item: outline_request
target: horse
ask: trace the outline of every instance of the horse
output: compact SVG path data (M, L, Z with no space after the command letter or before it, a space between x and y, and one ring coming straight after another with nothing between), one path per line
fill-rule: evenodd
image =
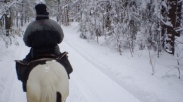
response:
M69 91L69 79L67 73L65 69L61 64L54 60L50 60L52 61L46 61L46 64L40 64L36 66L32 70L29 75L28 78L26 86L27 91L26 93L27 101L30 102L65 102L67 97L68 97Z

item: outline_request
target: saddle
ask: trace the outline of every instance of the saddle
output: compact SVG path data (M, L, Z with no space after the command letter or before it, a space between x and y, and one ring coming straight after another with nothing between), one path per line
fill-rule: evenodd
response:
M22 81L23 89L24 92L26 92L26 85L28 78L29 75L32 69L39 64L46 64L46 61L56 60L58 62L62 65L63 65L68 75L69 80L70 78L69 74L73 72L73 69L68 59L68 55L67 57L68 52L64 52L62 53L58 56L52 54L48 54L37 56L39 57L35 58L37 59L30 62L26 62L19 60L15 60L16 64L16 71L18 80Z

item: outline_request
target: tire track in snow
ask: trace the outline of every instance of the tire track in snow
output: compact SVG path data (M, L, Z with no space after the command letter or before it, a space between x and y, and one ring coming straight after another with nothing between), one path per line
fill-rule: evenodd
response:
M67 99L66 98L66 102L75 102L73 101L78 102L88 102L88 101L85 96L81 91L81 90L78 86L77 81L75 79L71 78L69 82L69 95Z

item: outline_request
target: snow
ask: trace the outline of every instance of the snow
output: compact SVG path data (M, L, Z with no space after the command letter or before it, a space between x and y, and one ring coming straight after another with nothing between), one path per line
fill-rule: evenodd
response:
M130 51L125 50L121 56L118 53L111 50L107 47L103 45L104 38L100 37L99 40L99 44L95 41L87 41L79 37L79 33L77 31L78 27L78 23L72 23L72 26L66 27L62 26L65 36L64 41L59 45L62 52L66 51L69 52L69 59L73 67L74 71L70 74L71 79L69 80L70 84L70 91L66 102L182 102L183 98L183 75L181 74L181 79L178 79L178 73L177 69L171 66L176 66L176 59L172 56L162 51L160 58L156 58L156 53L151 52L151 55L155 72L152 76L152 66L150 65L149 52L145 50L143 51L136 52L132 58ZM23 92L21 82L17 80L14 59L22 59L28 53L30 48L26 47L23 42L21 37L17 37L17 38L21 46L16 46L12 45L7 49L3 46L3 42L4 41L0 40L0 80L0 102L26 102L26 94ZM182 69L181 73L183 73Z

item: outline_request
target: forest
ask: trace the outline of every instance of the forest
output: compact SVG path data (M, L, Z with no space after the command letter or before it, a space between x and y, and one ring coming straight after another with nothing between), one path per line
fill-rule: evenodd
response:
M130 50L132 58L136 51L143 50L148 50L150 57L152 51L156 53L156 57L161 57L161 53L164 52L168 53L175 57L177 61L177 66L176 68L180 71L183 66L183 36L182 29L183 31L182 22L182 4L183 0L0 0L0 40L4 41L7 48L13 44L18 45L18 41L16 41L16 35L21 36L23 35L24 31L21 30L21 27L35 19L35 11L34 6L38 3L45 3L49 12L49 16L54 19L60 24L65 26L69 26L73 22L78 22L80 35L77 36L88 41L95 40L99 42L99 37L104 37L105 42L104 45L122 55L125 50Z

